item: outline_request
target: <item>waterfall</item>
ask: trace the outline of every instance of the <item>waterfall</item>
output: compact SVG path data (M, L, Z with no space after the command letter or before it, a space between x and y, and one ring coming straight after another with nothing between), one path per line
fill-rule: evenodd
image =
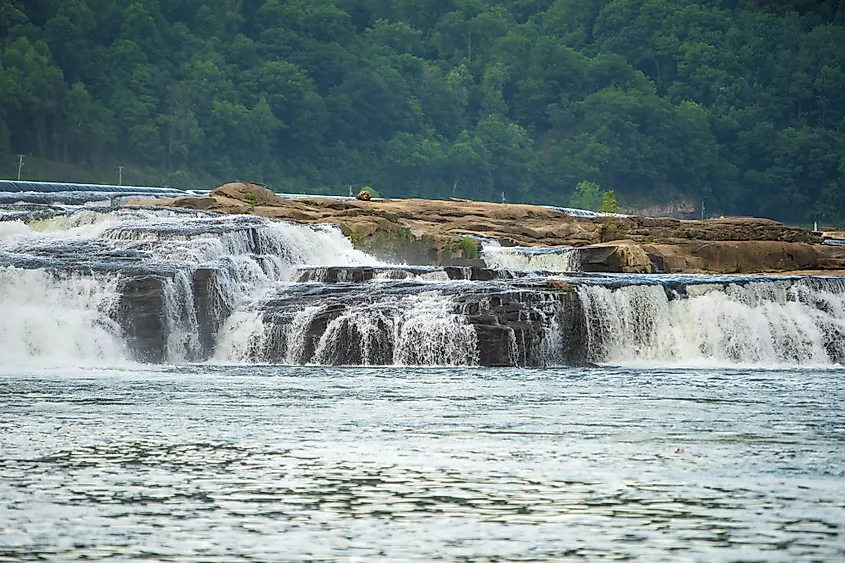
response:
M774 281L686 286L686 296L674 294L658 285L631 286L614 289L600 286L584 286L577 288L586 324L586 339L591 359L598 362L621 363L653 362L663 364L820 365L827 365L845 360L845 284L838 280L813 284L803 281L782 280Z
M306 306L291 314L269 315L256 310L237 312L230 317L222 330L215 356L217 362L275 362L289 364L345 365L473 365L478 363L478 351L475 330L465 317L457 313L451 298L437 291L426 291L418 294L404 295L389 295L377 302L353 300L344 306L322 304Z
M577 249L573 248L519 247L502 247L495 243L485 242L483 246L482 256L488 267L498 269L561 272L580 272L581 266Z
M224 316L294 278L297 265L378 265L375 259L355 249L336 227L295 225L252 216L221 216L181 210L126 208L102 211L87 209L30 223L11 221L0 223L0 287L3 313L0 358L47 361L51 358L70 361L107 360L119 361L135 356L176 363L201 360L211 350ZM161 354L148 354L146 348L158 346L156 333L163 337Z
M624 277L569 274L565 279L546 279L538 270L570 271L578 269L575 249L502 248L485 241L484 257L492 266L536 272L530 275L469 269L385 265L357 250L335 227L298 225L252 216L224 216L191 210L121 208L110 210L60 210L24 224L19 213L0 223L0 363L69 364L139 362L215 362L347 365L508 365L531 366L636 363L787 366L845 364L845 281L835 278Z
M101 362L120 363L127 357L119 326L111 317L119 297L116 280L98 276L94 277L70 274L57 275L43 270L24 270L9 266L0 268L0 362L8 364L26 364L33 358L54 365L70 364L96 365Z
M453 313L451 302L436 292L427 292L421 295L409 297L406 303L411 306L395 328L395 336L394 363L406 365L473 365L478 363L475 328L466 322L465 318Z

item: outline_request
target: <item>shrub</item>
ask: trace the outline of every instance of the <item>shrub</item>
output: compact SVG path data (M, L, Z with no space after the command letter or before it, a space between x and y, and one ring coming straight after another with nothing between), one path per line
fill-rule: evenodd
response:
M601 206L601 212L608 213L618 213L618 205L614 190L609 190L604 193L603 200Z
M381 197L379 193L373 188L369 186L365 186L359 191L366 191L370 194L372 198L379 198Z
M466 236L462 237L457 246L460 251L463 258L470 259L477 259L479 256L479 247L477 242L473 238Z
M257 195L251 192L245 192L243 197L245 201L254 207L258 204L258 199Z

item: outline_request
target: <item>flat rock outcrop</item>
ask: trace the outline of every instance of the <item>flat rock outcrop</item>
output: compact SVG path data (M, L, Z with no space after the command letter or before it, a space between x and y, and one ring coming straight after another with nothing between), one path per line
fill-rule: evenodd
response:
M282 198L259 184L230 183L213 190L209 196L133 202L140 204L173 206L236 214L252 214L301 223L336 223L357 247L384 259L417 265L449 265L477 259L461 242L466 237L495 240L505 246L577 247L582 249L581 256L585 271L646 273L669 272L751 273L802 270L837 270L845 268L845 248L820 251L821 238L811 231L766 219L750 218L724 218L704 220L682 220L670 218L619 217L577 218L551 207L456 200L447 201L414 199L366 201L315 197Z
M687 273L742 274L806 271L840 270L845 269L845 250L798 242L763 241L731 241L679 242L672 244L643 244L630 241L624 241L587 246L577 250L582 270L588 272L655 273Z

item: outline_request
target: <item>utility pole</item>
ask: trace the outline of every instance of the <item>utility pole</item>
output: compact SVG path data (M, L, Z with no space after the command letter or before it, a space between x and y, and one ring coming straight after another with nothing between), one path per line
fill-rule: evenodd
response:
M501 202L504 204L506 200L505 199L505 193L503 190L501 193Z
M705 203L706 202L702 201L701 208L701 220L704 220L705 212Z
M119 166L118 168L119 176L119 185L122 186L122 179L124 167L123 166Z
M21 174L23 163L24 155L19 155L19 166L18 170L17 179L19 182L21 179Z

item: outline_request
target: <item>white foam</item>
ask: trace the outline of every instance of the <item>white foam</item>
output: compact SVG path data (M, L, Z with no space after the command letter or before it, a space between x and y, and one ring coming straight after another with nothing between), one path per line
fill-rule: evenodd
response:
M63 245L64 256L74 256L84 264L89 247L108 256L108 250L140 252L143 263L172 272L164 286L165 324L168 330L166 361L179 363L199 357L198 324L193 297L193 271L202 266L218 269L221 294L226 309L248 308L279 284L288 282L299 265L379 265L376 259L355 249L336 227L295 225L257 217L218 216L153 209L121 209L108 212L87 210L26 225L19 222L0 223L0 250L23 260L30 256L48 262L53 245ZM56 277L42 270L4 269L0 281L3 342L0 346L0 362L43 361L60 358L70 363L127 358L119 330L109 316L117 302L121 275L118 270L108 275ZM230 349L243 350L244 344L230 344ZM232 322L245 316L238 310ZM244 352L232 352L235 359L244 356ZM222 336L232 341L232 333Z
M811 288L803 284L785 281L712 286L689 286L687 298L669 300L662 286L632 286L616 289L598 286L578 287L578 294L586 315L587 338L594 361L619 364L720 365L774 366L797 365L830 365L835 357L845 355L845 342L830 335L845 334L845 294Z
M27 225L21 221L16 220L14 221L6 221L0 222L0 239L18 236L28 236L32 234L32 230Z
M120 329L109 315L118 302L115 279L74 275L55 276L43 270L24 270L4 266L0 271L0 363L7 365L24 365L36 360L41 366L121 364L127 360L126 350L120 336Z
M541 270L555 272L580 272L581 266L577 250L573 248L563 248L503 247L486 243L482 251L482 256L488 267L499 269L514 270L525 270L532 271Z

